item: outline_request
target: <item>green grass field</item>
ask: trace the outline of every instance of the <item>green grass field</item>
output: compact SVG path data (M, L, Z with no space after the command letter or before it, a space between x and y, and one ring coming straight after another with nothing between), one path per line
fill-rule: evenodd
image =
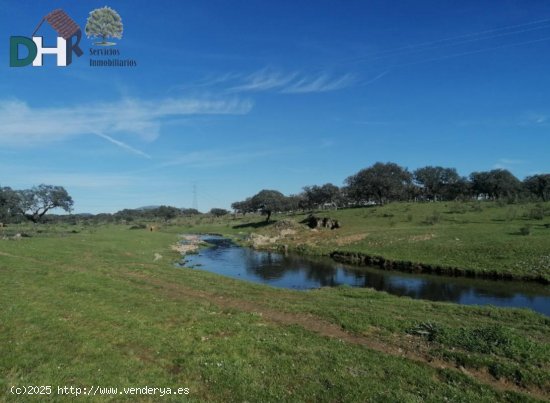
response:
M163 225L159 231L129 230L129 226L24 226L5 230L26 232L33 237L0 242L0 401L72 401L71 396L57 397L57 386L102 387L150 387L190 388L189 396L96 396L93 401L400 401L409 402L536 401L550 398L550 319L525 310L469 307L399 298L367 289L336 288L297 292L236 281L199 270L174 267L179 257L169 248L183 232L208 230L235 234L252 231L253 227L233 228L234 220L202 220L184 225ZM423 212L409 222L405 205L337 212L344 225L338 237L352 236L364 226L355 217L362 217L381 228L393 219L386 232L407 236L427 230L442 234L452 232L443 228L453 215L436 224L421 224ZM524 222L518 217L511 221L495 221L495 228L501 228L496 243L518 239L520 250L540 250L549 241L544 228L534 227L530 236L508 235ZM10 393L11 386L54 385L50 396L17 396ZM480 213L488 220L496 219L507 208L489 207ZM330 240L319 237L318 250L330 247ZM365 249L369 246L365 240L344 247ZM476 223L448 223L465 231ZM477 215L467 212L459 216L472 221ZM513 255L503 250L507 262L513 263ZM433 206L421 206L429 214ZM431 247L417 253L427 255ZM484 261L480 254L474 265ZM392 210L393 217L382 216Z

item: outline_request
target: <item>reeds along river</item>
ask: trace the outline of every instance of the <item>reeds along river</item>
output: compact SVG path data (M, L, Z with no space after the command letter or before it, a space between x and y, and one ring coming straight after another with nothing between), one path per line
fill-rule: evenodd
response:
M550 287L540 284L509 281L499 281L420 274L413 274L382 270L377 268L351 266L335 262L328 258L314 259L296 255L286 255L274 252L259 251L241 247L222 237L205 235L202 239L213 246L201 250L197 255L187 255L181 265L208 271L234 278L290 289L307 289L345 285L356 287L367 287L399 296L406 296L417 299L450 302L467 305L491 305L505 307L528 308L550 317Z

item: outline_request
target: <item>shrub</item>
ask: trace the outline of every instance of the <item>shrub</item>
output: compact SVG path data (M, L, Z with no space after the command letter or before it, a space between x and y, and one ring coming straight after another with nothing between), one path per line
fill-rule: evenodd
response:
M520 235L522 235L526 236L531 234L531 227L530 225L526 225L522 227L519 230Z
M428 322L423 322L407 330L407 333L424 337L429 341L437 342L450 347L460 348L469 352L473 352L485 354L495 354L507 356L513 355L514 351L518 348L518 340L508 329L500 325L488 326L473 328L446 328L434 323Z
M528 217L531 219L537 220L541 220L544 219L544 208L541 206L536 206L529 211Z
M482 206L480 202L477 202L472 205L472 210L476 212L482 212L483 210Z
M506 328L496 325L498 326L490 326L471 329L461 329L450 338L454 345L463 348L468 351L476 352L485 354L498 353L507 353L512 347L512 335Z
M450 212L453 213L458 214L462 214L466 213L466 207L465 203L459 202L455 202L451 204L450 208Z
M436 341L438 337L442 334L443 330L438 324L430 322L421 322L405 331L409 334L420 336L425 338L429 341Z
M513 207L509 207L506 212L506 220L509 221L516 219L517 215L517 209Z
M433 213L424 220L424 223L429 225L433 225L440 222L441 218L441 214L439 212L435 211Z

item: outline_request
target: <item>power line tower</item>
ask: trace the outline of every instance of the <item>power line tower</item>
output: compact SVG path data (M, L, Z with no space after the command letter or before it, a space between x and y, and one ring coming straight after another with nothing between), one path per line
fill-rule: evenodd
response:
M193 182L193 199L192 208L198 210L198 197L197 186L196 182Z

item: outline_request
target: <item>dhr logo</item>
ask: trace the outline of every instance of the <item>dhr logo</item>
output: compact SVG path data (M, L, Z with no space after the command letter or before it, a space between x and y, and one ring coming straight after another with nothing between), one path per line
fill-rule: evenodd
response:
M79 46L82 34L80 27L62 9L56 9L43 18L34 32L31 38L20 36L14 36L10 38L10 67L24 67L31 64L36 67L43 66L43 56L49 54L57 56L57 66L69 66L72 62L72 57L73 51L79 58L83 53ZM57 34L57 47L45 47L43 41L43 37L35 35L45 21L48 23ZM27 50L27 56L21 58L20 50L25 47Z

